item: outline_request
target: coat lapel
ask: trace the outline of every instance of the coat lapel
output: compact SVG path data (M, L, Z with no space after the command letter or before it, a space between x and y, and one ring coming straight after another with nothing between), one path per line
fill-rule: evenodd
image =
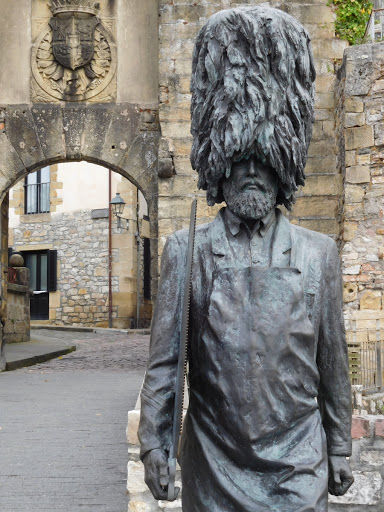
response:
M218 214L210 225L208 239L212 240L211 241L211 246L216 268L229 266L229 260L231 257L231 253L227 237L225 224L224 220L224 216L225 208L222 208Z
M294 266L294 250L292 242L292 232L291 225L289 222L278 208L276 211L277 218L274 237L272 244L272 259L271 266L276 267L285 267Z

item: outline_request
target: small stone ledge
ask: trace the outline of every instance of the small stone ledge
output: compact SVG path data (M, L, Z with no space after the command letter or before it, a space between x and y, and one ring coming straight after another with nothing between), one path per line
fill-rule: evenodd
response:
M29 287L25 285L18 284L12 283L8 283L7 286L8 291L11 291L15 293L28 294L29 294Z

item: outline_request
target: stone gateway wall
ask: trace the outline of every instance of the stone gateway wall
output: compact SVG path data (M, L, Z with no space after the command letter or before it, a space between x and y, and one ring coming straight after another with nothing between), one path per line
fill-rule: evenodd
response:
M237 2L229 0L204 0L197 2L182 0L161 0L159 4L160 10L159 27L160 47L159 75L160 101L159 111L162 136L159 155L159 224L160 254L167 236L174 231L187 226L192 198L196 193L200 198L198 205L198 223L206 222L216 214L218 207L207 207L204 192L197 192L197 175L190 167L189 157L191 145L190 124L190 95L189 86L191 71L191 59L195 37L210 15L220 10L244 5L265 3L283 10L300 20L310 33L316 65L316 118L306 171L306 186L299 192L296 203L290 217L293 222L307 228L323 232L337 238L340 232L339 228L342 186L342 177L337 165L337 150L335 130L335 105L334 88L336 77L335 72L343 57L343 51L349 44L335 37L334 28L335 16L327 0L273 0L266 2L259 0Z
M339 133L340 153L344 182L343 230L342 235L344 243L341 254L344 278L344 298L347 319L354 317L357 310L371 310L373 320L382 318L384 282L384 101L384 43L377 43L358 46L347 49L339 75L338 91L339 101L343 106L339 113L341 129Z
M58 162L86 160L95 163L119 173L142 191L147 202L150 221L151 257L152 295L156 296L158 267L157 256L158 252L157 235L157 168L159 129L156 109L143 108L139 105L126 103L122 104L75 105L71 104L61 105L8 105L0 108L0 199L3 199L5 219L2 228L3 239L7 235L8 190L29 173L41 168ZM7 259L7 240L2 245L2 255ZM59 204L58 197L53 204ZM3 293L3 305L6 297Z
M0 332L0 371L5 370L6 363L5 356L5 339L3 332L2 322L6 321L7 311L7 283L8 279L7 275L8 267L8 222L9 200L9 195L6 194L1 204L0 215L1 237L1 293L0 316L1 321Z

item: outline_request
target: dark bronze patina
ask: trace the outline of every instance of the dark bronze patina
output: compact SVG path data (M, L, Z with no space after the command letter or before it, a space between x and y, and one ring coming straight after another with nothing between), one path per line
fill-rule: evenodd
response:
M315 73L308 34L294 18L279 10L254 6L223 11L213 16L198 34L193 60L192 89L192 133L195 138L190 161L199 174L199 187L206 190L209 205L225 201L228 207L222 208L213 222L196 227L192 275L189 350L189 374L190 398L179 457L182 470L184 512L327 512L327 491L342 496L354 481L347 458L351 453L351 408L347 350L343 321L341 277L337 246L331 238L290 224L275 205L291 207L297 187L304 184L304 169L312 128ZM163 252L160 285L152 327L150 357L142 395L142 412L139 433L147 483L156 499L167 499L168 472L167 461L170 450L188 236L186 229L170 236Z

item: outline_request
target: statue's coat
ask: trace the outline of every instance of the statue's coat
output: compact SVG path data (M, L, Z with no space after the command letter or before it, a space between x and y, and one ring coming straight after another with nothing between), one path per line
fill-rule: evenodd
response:
M190 404L184 427L181 455L183 486L183 511L188 512L298 512L325 512L327 508L327 454L347 456L351 453L350 421L351 412L347 349L343 321L341 275L337 247L330 237L292 225L278 212L272 248L272 258L270 267L243 265L231 251L222 208L214 222L197 227L193 267L189 357ZM153 321L149 363L142 394L142 413L139 431L142 458L149 451L156 448L169 449L174 390L180 328L180 317L188 233L185 229L169 237L163 253L160 286Z

